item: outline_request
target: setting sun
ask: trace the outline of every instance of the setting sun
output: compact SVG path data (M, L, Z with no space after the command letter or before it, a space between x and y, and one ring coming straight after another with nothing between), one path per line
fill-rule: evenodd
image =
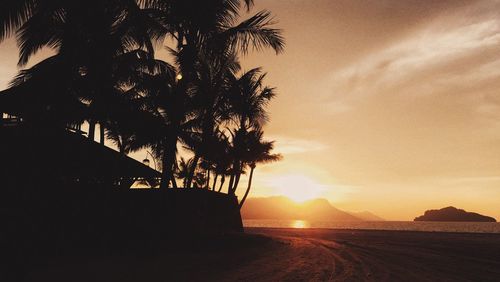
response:
M302 202L313 199L321 197L327 188L327 186L323 185L308 177L304 175L287 174L273 177L269 180L269 185L273 187L279 194L287 197L291 199L296 202Z

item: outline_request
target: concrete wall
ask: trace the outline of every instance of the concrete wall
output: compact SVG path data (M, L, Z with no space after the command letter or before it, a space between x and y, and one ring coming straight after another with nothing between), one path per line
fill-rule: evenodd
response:
M123 241L153 241L171 237L176 238L187 236L194 238L199 235L209 235L243 231L242 223L236 198L228 195L200 189L136 190L120 191L102 187L71 187L57 188L53 187L6 190L0 201L0 211L2 223L0 232L5 242L14 242L24 246L32 244L37 246L51 244L56 245L70 243L80 245L111 242L116 243Z

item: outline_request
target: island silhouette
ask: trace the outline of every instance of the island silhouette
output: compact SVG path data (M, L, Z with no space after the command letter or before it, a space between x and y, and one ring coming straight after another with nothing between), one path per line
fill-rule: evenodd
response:
M414 221L432 221L451 222L449 221L456 222L496 222L496 219L492 217L486 216L476 213L472 212L468 212L462 209L459 209L452 206L444 208L437 210L428 210L421 216L415 218Z

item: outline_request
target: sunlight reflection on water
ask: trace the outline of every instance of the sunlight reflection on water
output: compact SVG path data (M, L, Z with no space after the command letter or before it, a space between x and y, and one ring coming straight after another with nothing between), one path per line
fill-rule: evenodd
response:
M307 228L309 227L307 222L303 220L294 220L291 225L290 227L295 228L299 228L297 229L303 228Z

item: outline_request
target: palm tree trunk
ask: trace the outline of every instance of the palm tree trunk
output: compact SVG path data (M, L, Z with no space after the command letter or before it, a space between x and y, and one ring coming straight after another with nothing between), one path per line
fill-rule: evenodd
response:
M232 174L231 175L228 187L228 194L232 194L232 187L234 183L235 174L234 173Z
M94 141L95 137L95 129L96 123L94 121L90 120L87 122L89 123L88 138L93 141Z
M172 183L172 187L175 189L176 188L178 188L175 178L176 177L172 174L174 173L171 173L171 179L170 179Z
M215 191L216 187L217 180L219 176L219 175L220 174L216 173L214 179L212 187L212 191Z
M189 172L187 183L187 188L191 188L191 186L194 175L198 162L200 158L200 156L199 155L195 155L194 159Z
M225 181L225 177L226 179L225 175L222 175L221 179L220 188L219 186L218 192L221 192L222 189Z
M118 139L118 147L120 154L124 155L125 153L125 147L123 143L122 143L120 139Z
M234 182L231 187L231 194L235 194L236 190L238 186L241 174L242 164L242 162L238 161L236 163L235 161L234 167L236 167L236 172L234 176Z
M248 185L244 195L239 205L239 209L241 209L249 193L251 186L252 182L253 174L255 167L256 166L252 166L251 169L249 177Z
M167 150L164 150L162 158L162 171L160 183L160 189L167 189L170 181L170 176L168 162L168 155L166 151Z
M100 133L100 141L99 143L103 145L104 145L105 139L105 129L103 124L101 123L99 123Z
M207 175L206 184L206 188L209 189L210 187L210 169L207 169Z
M232 190L234 191L231 193L235 194L236 191L238 186L241 174L242 173L238 173L235 178L235 180Z
M176 188L173 172L173 167L175 160L176 145L177 139L176 137L170 137L166 141L166 147L163 152L164 152L163 158L162 169L162 176L160 188L166 189L169 185L169 182L172 181L172 186Z

